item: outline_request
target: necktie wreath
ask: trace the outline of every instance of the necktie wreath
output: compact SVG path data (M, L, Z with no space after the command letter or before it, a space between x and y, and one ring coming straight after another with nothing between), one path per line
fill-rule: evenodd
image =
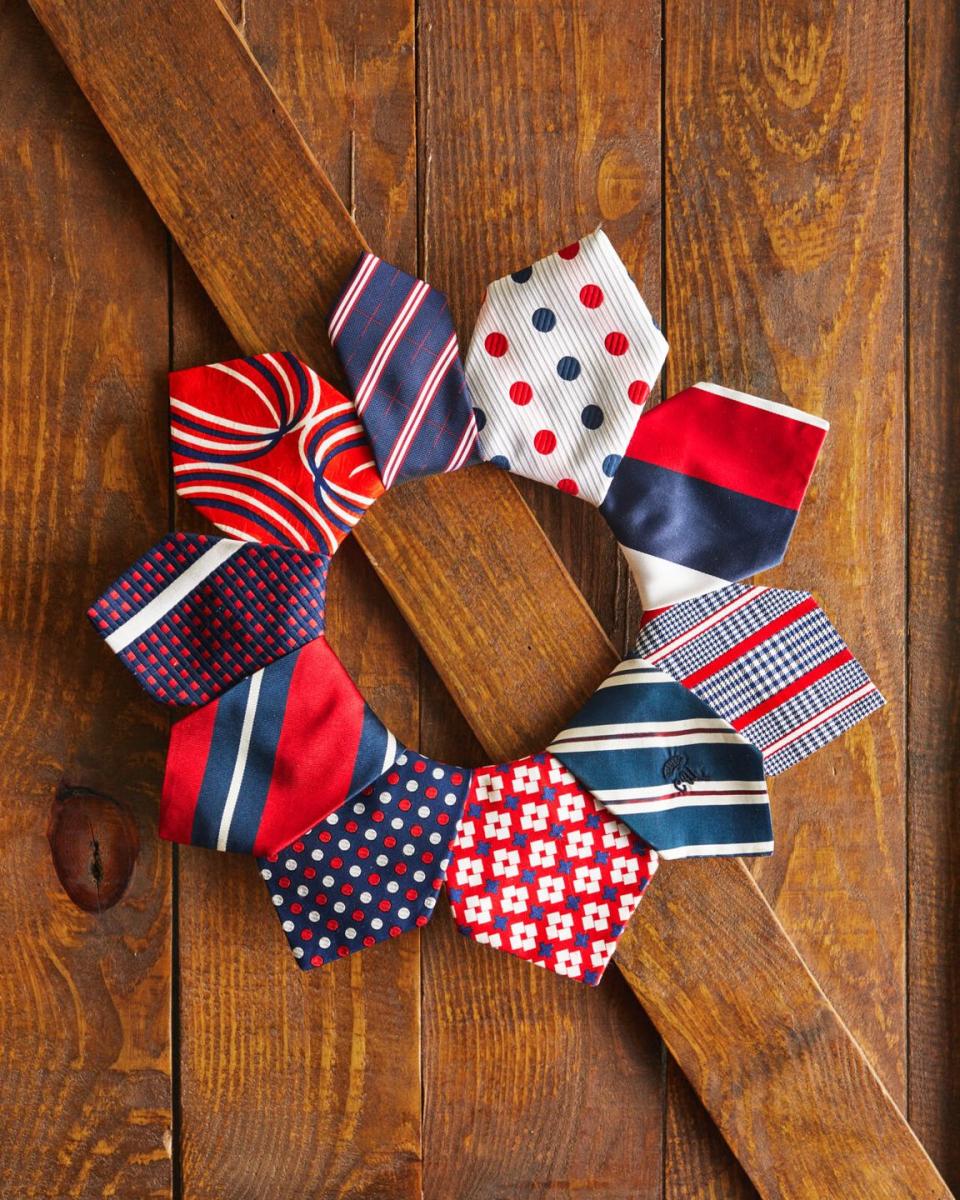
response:
M255 855L295 958L307 970L428 922L445 881L460 932L571 978L597 984L661 857L771 854L773 846L767 778L795 764L883 704L882 697L810 595L738 582L781 562L828 425L818 416L713 384L696 384L644 413L643 408L668 347L607 236L599 231L489 286L464 365L445 296L369 253L363 255L329 317L329 332L354 397L349 400L289 353L264 354L171 374L172 457L176 488L227 536L170 533L127 571L89 609L94 627L155 700L191 710L173 726L161 801L160 835L174 841ZM613 530L637 583L645 613L637 644L545 751L477 770L436 762L401 745L367 705L324 638L325 585L330 558L369 506L390 486L483 461L539 481L596 504Z

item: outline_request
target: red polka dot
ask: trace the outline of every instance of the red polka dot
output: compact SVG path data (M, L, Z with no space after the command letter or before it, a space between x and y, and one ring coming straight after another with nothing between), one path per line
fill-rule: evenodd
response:
M576 496L579 492L579 488L577 484L573 479L566 478L559 480L556 486L561 491Z
M422 760L418 760L413 763L413 768L416 773L423 773L426 769L426 763Z
M337 948L337 953L339 957L344 958L348 956L350 952L346 946L341 946Z
M374 945L376 940L373 936L367 935L363 940L363 945L366 947L370 947Z
M461 784L463 781L463 776L460 772L456 772L451 775L451 783L456 786Z
M313 955L310 960L312 966L317 967L323 965L323 958L319 955Z
M604 344L607 351L612 355L619 356L625 353L629 348L629 342L626 336L621 332L615 331L610 333L606 336Z
M389 930L389 935L392 937L397 937L402 933L402 929L398 926L392 926Z
M391 902L385 899L383 899L378 902L378 907L381 911L385 912L389 911L391 907Z
M579 252L580 248L579 240L561 249L557 253L562 259L569 260L575 258Z
M594 284L587 284L580 290L580 301L585 307L593 309L598 307L603 303L604 295L600 287Z
M497 330L488 334L485 339L484 346L488 354L493 357L502 357L506 352L508 348L508 341L505 335Z
M631 402L637 405L643 405L648 397L650 389L649 385L645 382L640 380L635 380L628 385L627 393Z
M524 381L516 381L510 386L509 391L510 398L512 402L519 406L523 406L529 403L533 396L533 390L530 384Z
M556 447L557 442L556 435L550 430L544 429L537 432L533 440L533 444L536 451L543 455L547 455L553 452Z
M307 941L312 940L313 936L312 930L305 929L301 931L300 936L302 940Z
M425 915L421 915L416 918L416 925L420 927L425 926L429 918Z

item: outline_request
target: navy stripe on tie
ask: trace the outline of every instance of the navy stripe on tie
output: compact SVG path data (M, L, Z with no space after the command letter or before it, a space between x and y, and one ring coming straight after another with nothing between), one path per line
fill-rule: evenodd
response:
M622 460L601 508L619 544L719 578L733 580L741 579L781 562L797 516L794 510L740 493L684 474L627 457Z
M219 698L210 751L195 812L191 842L209 847L248 853L252 851L267 797L291 679L300 652L294 651L243 680Z
M352 796L367 787L393 765L404 749L371 709L365 703L362 721L360 738L348 794Z
M627 815L611 809L620 819L630 824L636 833L651 845L655 845L659 854L666 859L691 856L703 856L706 850L712 856L726 856L742 854L767 855L773 851L773 838L769 806L764 803L750 806L705 806L688 809Z

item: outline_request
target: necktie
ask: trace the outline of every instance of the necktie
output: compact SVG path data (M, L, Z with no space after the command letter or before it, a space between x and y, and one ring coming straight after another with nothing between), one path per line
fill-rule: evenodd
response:
M328 558L324 555L221 538L177 532L163 539L113 583L87 612L95 628L144 688L156 699L171 705L203 705L254 671L317 638L323 632Z
M488 287L466 360L467 380L476 405L482 455L487 461L600 505L606 495L668 348L624 265L600 230Z
M441 293L367 252L362 257L330 316L328 332L352 388L356 409L368 433L385 488L409 479L455 470L476 461L476 425L447 301Z
M259 862L262 873L293 953L302 969L312 968L425 924L433 913L470 780L470 771L436 762L411 751L402 752L388 771L352 796L347 803L289 845Z
M331 554L383 489L365 433L351 402L291 354L283 353L254 356L175 372L170 375L172 456L176 491L225 532L240 538Z
M504 765L475 771L461 825L451 855L448 889L454 917L461 932L477 941L505 951L565 976L597 985L621 934L656 868L658 858L623 825L603 809L550 754L538 754Z
M645 609L657 608L725 585L781 563L828 425L826 421L802 411L710 384L699 384L670 398L640 418L601 508L632 569Z
M269 854L288 844L384 773L403 750L366 704L324 638L319 638L248 677L215 701L184 717L172 729L161 801L160 834L168 840L239 852Z
M760 752L707 704L643 657L633 656L620 663L548 749L606 807L666 859L710 855L759 855L773 852L769 802Z
M778 774L835 738L885 703L882 696L809 593L735 584L666 609L642 626L635 651L699 695L763 753L765 774Z

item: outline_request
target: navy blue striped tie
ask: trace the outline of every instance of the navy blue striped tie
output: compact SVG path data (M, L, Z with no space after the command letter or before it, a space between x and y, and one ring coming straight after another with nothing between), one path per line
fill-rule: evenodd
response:
M329 318L329 334L352 388L356 409L366 429L385 488L406 480L454 470L477 461L477 428L446 296L367 252L361 259Z
M665 858L717 855L761 855L773 852L769 802L760 752L702 700L643 658L633 657L622 661L548 749L596 798Z

